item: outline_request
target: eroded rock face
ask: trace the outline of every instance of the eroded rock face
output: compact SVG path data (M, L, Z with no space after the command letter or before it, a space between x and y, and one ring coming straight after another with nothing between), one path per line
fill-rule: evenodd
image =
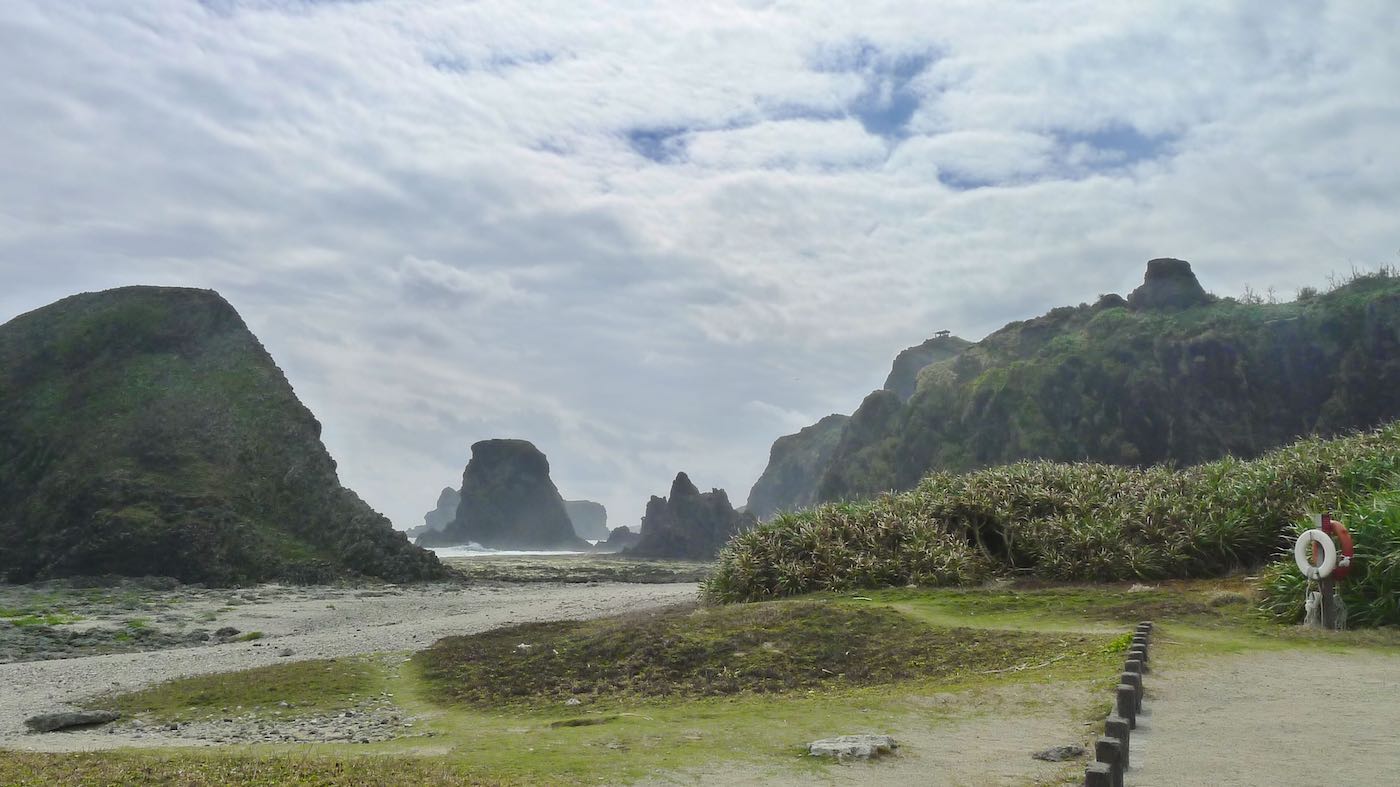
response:
M70 576L164 576L216 585L278 580L306 583L359 575L399 582L444 577L446 572L434 555L416 547L338 480L335 463L320 440L320 424L296 396L280 369L230 304L214 291L163 287L130 287L69 297L0 325L0 578L23 582Z
M1148 262L1144 283L1129 295L1127 301L1130 307L1136 309L1181 309L1209 303L1213 300L1202 287L1193 272L1189 262L1172 258L1157 258Z
M566 501L564 505L575 532L581 538L591 540L603 540L608 538L610 534L607 524L607 509L601 504L593 501L583 500Z
M472 456L464 472L460 503L455 518L442 531L425 533L418 542L425 545L444 546L472 543L495 549L586 549L588 545L576 536L561 496L549 476L549 461L534 445L524 440L494 439L478 442L472 446Z
M780 512L809 507L817 502L817 486L840 440L842 430L849 419L846 415L832 414L795 434L778 438L771 449L769 463L749 494L747 509L762 521Z
M736 512L723 489L715 489L702 494L683 471L673 481L669 498L652 497L648 503L637 545L626 552L634 556L700 560L713 559L731 536L756 525L753 514Z

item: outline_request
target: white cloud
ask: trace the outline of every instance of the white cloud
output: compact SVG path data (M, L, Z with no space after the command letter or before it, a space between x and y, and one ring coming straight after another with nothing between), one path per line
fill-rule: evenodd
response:
M1392 43L1400 8L1383 0L1290 5L1077 2L649 3L368 2L11 0L0 18L0 70L0 140L0 319L74 292L143 281L217 287L241 309L320 418L347 483L407 527L466 463L470 442L493 436L529 436L547 452L565 494L605 501L617 523L630 523L680 469L742 501L776 435L792 430L802 414L848 410L883 379L894 353L943 327L974 338L1009 321L1135 285L1145 259L1168 254L1193 260L1205 286L1220 292L1322 283L1329 271L1395 260L1400 184L1400 52Z

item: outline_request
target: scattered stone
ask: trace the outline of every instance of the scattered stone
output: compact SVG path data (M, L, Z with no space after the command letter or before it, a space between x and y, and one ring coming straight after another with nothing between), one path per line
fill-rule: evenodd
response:
M1078 745L1061 745L1031 754L1034 759L1050 762L1061 762L1079 758L1086 754L1086 749Z
M290 648L284 648L279 650L277 654L278 657L289 657L294 655L294 650Z
M227 626L214 631L214 637L224 639L235 637L242 632L238 629L231 626Z
M119 718L121 714L111 711L100 710L95 711L61 712L36 715L25 720L26 727L35 733L42 733L77 727L89 726L109 723Z
M568 706L577 706L582 704L581 700L576 697L570 697L564 704Z
M841 736L835 738L819 740L809 744L808 749L810 756L832 757L838 760L859 759L868 760L893 751L899 746L892 737L887 735L862 734Z

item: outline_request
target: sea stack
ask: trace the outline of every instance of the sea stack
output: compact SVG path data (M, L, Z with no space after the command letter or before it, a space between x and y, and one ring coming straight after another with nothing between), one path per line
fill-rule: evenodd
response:
M633 556L698 560L714 559L722 546L734 535L753 527L757 522L752 514L738 512L732 507L724 490L716 489L701 494L685 473L681 471L674 480L668 498L652 497L647 506L638 543L625 553Z
M472 456L465 469L456 516L442 531L425 533L417 543L430 546L463 545L473 543L492 549L585 550L590 546L576 535L561 496L549 475L547 457L528 441L515 439L493 439L479 442L471 446Z

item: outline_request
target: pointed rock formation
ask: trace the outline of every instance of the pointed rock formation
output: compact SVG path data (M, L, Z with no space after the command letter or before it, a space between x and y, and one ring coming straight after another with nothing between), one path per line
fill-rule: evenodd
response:
M756 520L752 514L736 512L731 505L724 490L716 489L702 494L683 471L675 477L668 498L651 497L642 522L639 542L626 553L633 556L698 560L713 559L731 536L755 526Z

